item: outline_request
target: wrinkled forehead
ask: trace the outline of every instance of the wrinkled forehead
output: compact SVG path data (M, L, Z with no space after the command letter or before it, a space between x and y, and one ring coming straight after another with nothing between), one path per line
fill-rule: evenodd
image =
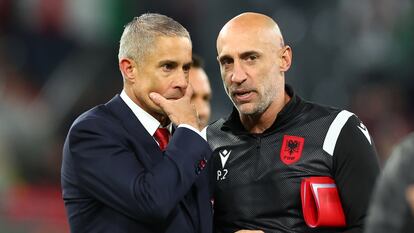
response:
M279 30L271 27L258 27L239 26L235 27L231 27L223 28L218 37L217 42L217 50L219 57L222 53L231 54L235 54L246 51L262 51L278 49L283 46L283 40Z

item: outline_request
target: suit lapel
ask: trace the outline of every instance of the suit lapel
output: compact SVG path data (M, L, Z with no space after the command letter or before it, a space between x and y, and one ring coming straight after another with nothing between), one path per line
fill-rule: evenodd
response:
M146 130L139 120L136 117L132 111L127 105L120 97L118 94L107 103L105 105L110 112L120 121L120 123L129 134L135 139L134 141L141 145L147 153L146 153L151 161L155 162L162 158L162 152L153 138ZM141 159L142 155L137 155L137 159Z
M148 133L141 123L136 117L132 111L120 97L118 94L107 103L105 105L112 115L120 121L120 123L124 128L146 152L149 157L150 161L154 164L161 160L163 155L157 144L154 140L152 136L148 134ZM196 200L198 212L198 221L195 219L197 216L193 216L188 206L184 200L181 201L183 207L190 217L194 225L197 221L200 225L195 227L202 233L207 232L211 232L212 225L211 224L211 207L208 201L210 197L208 192L204 191L209 183L207 181L207 171L203 171L200 175L193 186L190 192ZM137 158L142 161L142 155L137 155ZM174 125L173 132L177 129Z

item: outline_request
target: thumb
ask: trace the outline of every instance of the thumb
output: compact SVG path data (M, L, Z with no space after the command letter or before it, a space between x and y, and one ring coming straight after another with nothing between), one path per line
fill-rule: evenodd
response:
M156 104L159 106L161 106L166 99L161 95L155 92L151 92L149 95L150 99Z

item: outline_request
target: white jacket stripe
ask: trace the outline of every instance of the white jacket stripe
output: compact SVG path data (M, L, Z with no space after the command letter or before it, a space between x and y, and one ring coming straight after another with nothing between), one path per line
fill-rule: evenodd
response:
M332 123L331 124L326 135L323 146L323 150L325 151L332 156L336 145L337 140L341 131L343 127L351 116L354 114L350 112L345 110L342 110L336 117Z

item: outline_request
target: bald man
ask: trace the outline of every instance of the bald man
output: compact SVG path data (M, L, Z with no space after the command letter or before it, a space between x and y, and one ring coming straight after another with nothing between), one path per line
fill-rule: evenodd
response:
M189 72L189 82L193 89L193 95L192 93L191 101L194 105L198 114L200 121L200 125L204 128L208 124L210 117L211 112L210 103L211 98L212 94L207 74L204 70L201 58L193 53L193 61L192 66Z
M321 105L306 101L299 97L289 85L285 84L285 74L292 64L292 49L284 43L282 33L274 20L267 16L256 13L244 13L235 17L225 24L217 38L217 57L225 90L235 107L230 115L211 124L207 130L207 138L213 151L210 170L213 183L214 207L214 226L216 232L232 232L248 230L260 230L265 232L362 232L364 220L370 195L379 170L376 153L372 139L363 123L351 112ZM319 181L316 177L323 177L318 187L310 200L318 201L318 207L331 204L322 198L337 198L339 204L337 217L330 215L315 222L305 220L302 207L309 211L312 206L301 202L301 183L307 178L317 185ZM327 210L320 207L316 220Z

